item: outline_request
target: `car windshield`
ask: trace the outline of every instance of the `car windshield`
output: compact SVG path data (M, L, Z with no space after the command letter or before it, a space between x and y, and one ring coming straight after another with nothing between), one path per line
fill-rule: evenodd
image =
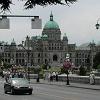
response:
M11 80L13 81L12 82L14 85L19 84L28 84L29 83L27 79L18 78L20 79L15 78Z

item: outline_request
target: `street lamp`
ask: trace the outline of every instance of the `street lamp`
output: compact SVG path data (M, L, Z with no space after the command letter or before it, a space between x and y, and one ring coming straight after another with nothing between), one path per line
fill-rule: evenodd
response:
M24 65L25 69L24 67L25 71L26 72L27 67L26 69L27 64L27 60L25 59L24 63L26 63Z
M29 59L30 55L29 42L29 37L27 35L28 43L28 48L27 49L23 46L24 42L23 40L22 43L21 48L22 46L25 51L26 51L27 55L27 72L29 83L30 81L30 77L29 73L30 75L30 70L29 65L30 67L30 63ZM25 61L26 63L26 60Z
M97 30L99 29L100 25L99 23L98 23L100 19L99 17L95 26Z
M11 58L10 62L11 66L11 70L13 73L13 70L14 60Z
M69 76L68 78L69 73L69 69L70 69L72 65L69 58L69 54L66 54L66 57L63 64L63 68L65 69L67 76L67 81L66 85L70 85L69 82Z
M90 41L90 52L91 56L90 54L91 59L91 63L90 72L92 70L94 63L93 61L94 57L94 52L95 48L94 50L95 44L93 40L92 44Z

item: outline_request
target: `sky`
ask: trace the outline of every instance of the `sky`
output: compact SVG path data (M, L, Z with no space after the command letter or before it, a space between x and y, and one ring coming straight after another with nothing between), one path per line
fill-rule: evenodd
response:
M43 28L47 21L49 21L49 17L52 10L52 12L54 17L54 22L55 20L58 24L60 28L62 36L66 33L67 36L69 41L69 44L74 43L76 43L76 45L80 45L84 43L91 42L94 40L95 43L97 44L100 40L100 29L98 30L96 30L95 25L97 22L98 18L100 18L100 0L77 0L77 2L73 4L70 4L70 6L55 5L51 6L41 7L42 6L37 6L32 9L28 10L25 10L23 6L24 4L24 2L17 0L12 0L14 4L12 5L11 6L10 12L6 12L7 15L26 15L39 16L42 20L42 29L31 29L31 18L10 18L10 29L0 29L0 41L3 41L8 42L9 45L13 39L14 37L14 39L17 44L21 43L21 41L25 40L25 38L27 35L31 37L32 36L41 35L42 33ZM2 16L2 13L1 14Z

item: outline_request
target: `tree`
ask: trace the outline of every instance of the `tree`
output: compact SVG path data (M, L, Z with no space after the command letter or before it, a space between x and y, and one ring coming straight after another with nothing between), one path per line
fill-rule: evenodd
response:
M11 64L5 63L4 64L4 69L8 69L12 67Z
M77 1L78 0L17 0L20 1L25 1L25 5L24 3L25 9L31 9L37 5L43 6L50 5L58 5L56 4L65 5L65 4L69 5L69 3L73 3ZM13 0L0 0L0 9L3 11L10 10L10 5L13 4ZM65 2L62 2L63 1Z
M93 66L96 70L97 68L97 66L100 65L100 52L98 52L95 56L93 60L94 63Z

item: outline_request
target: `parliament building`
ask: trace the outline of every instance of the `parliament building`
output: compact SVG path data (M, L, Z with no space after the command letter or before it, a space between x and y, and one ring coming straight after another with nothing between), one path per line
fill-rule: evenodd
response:
M53 15L51 12L50 16L49 21L44 25L41 36L31 36L33 37L26 36L26 38L24 42L23 40L23 44L16 44L16 41L15 43L14 38L10 45L9 44L1 42L0 43L0 57L2 60L4 62L12 64L26 66L24 65L28 64L31 66L35 66L43 64L46 64L52 67L62 66L63 63L66 57L66 54L69 54L69 58L70 60L73 64L73 66L77 67L82 65L85 66L93 66L93 59L96 53L100 51L100 46L99 44L95 44L94 41L93 41L89 43L85 43L79 46L76 46L76 44L70 44L68 43L68 39L66 33L61 39L61 33L62 35L60 28L58 24L54 21Z

